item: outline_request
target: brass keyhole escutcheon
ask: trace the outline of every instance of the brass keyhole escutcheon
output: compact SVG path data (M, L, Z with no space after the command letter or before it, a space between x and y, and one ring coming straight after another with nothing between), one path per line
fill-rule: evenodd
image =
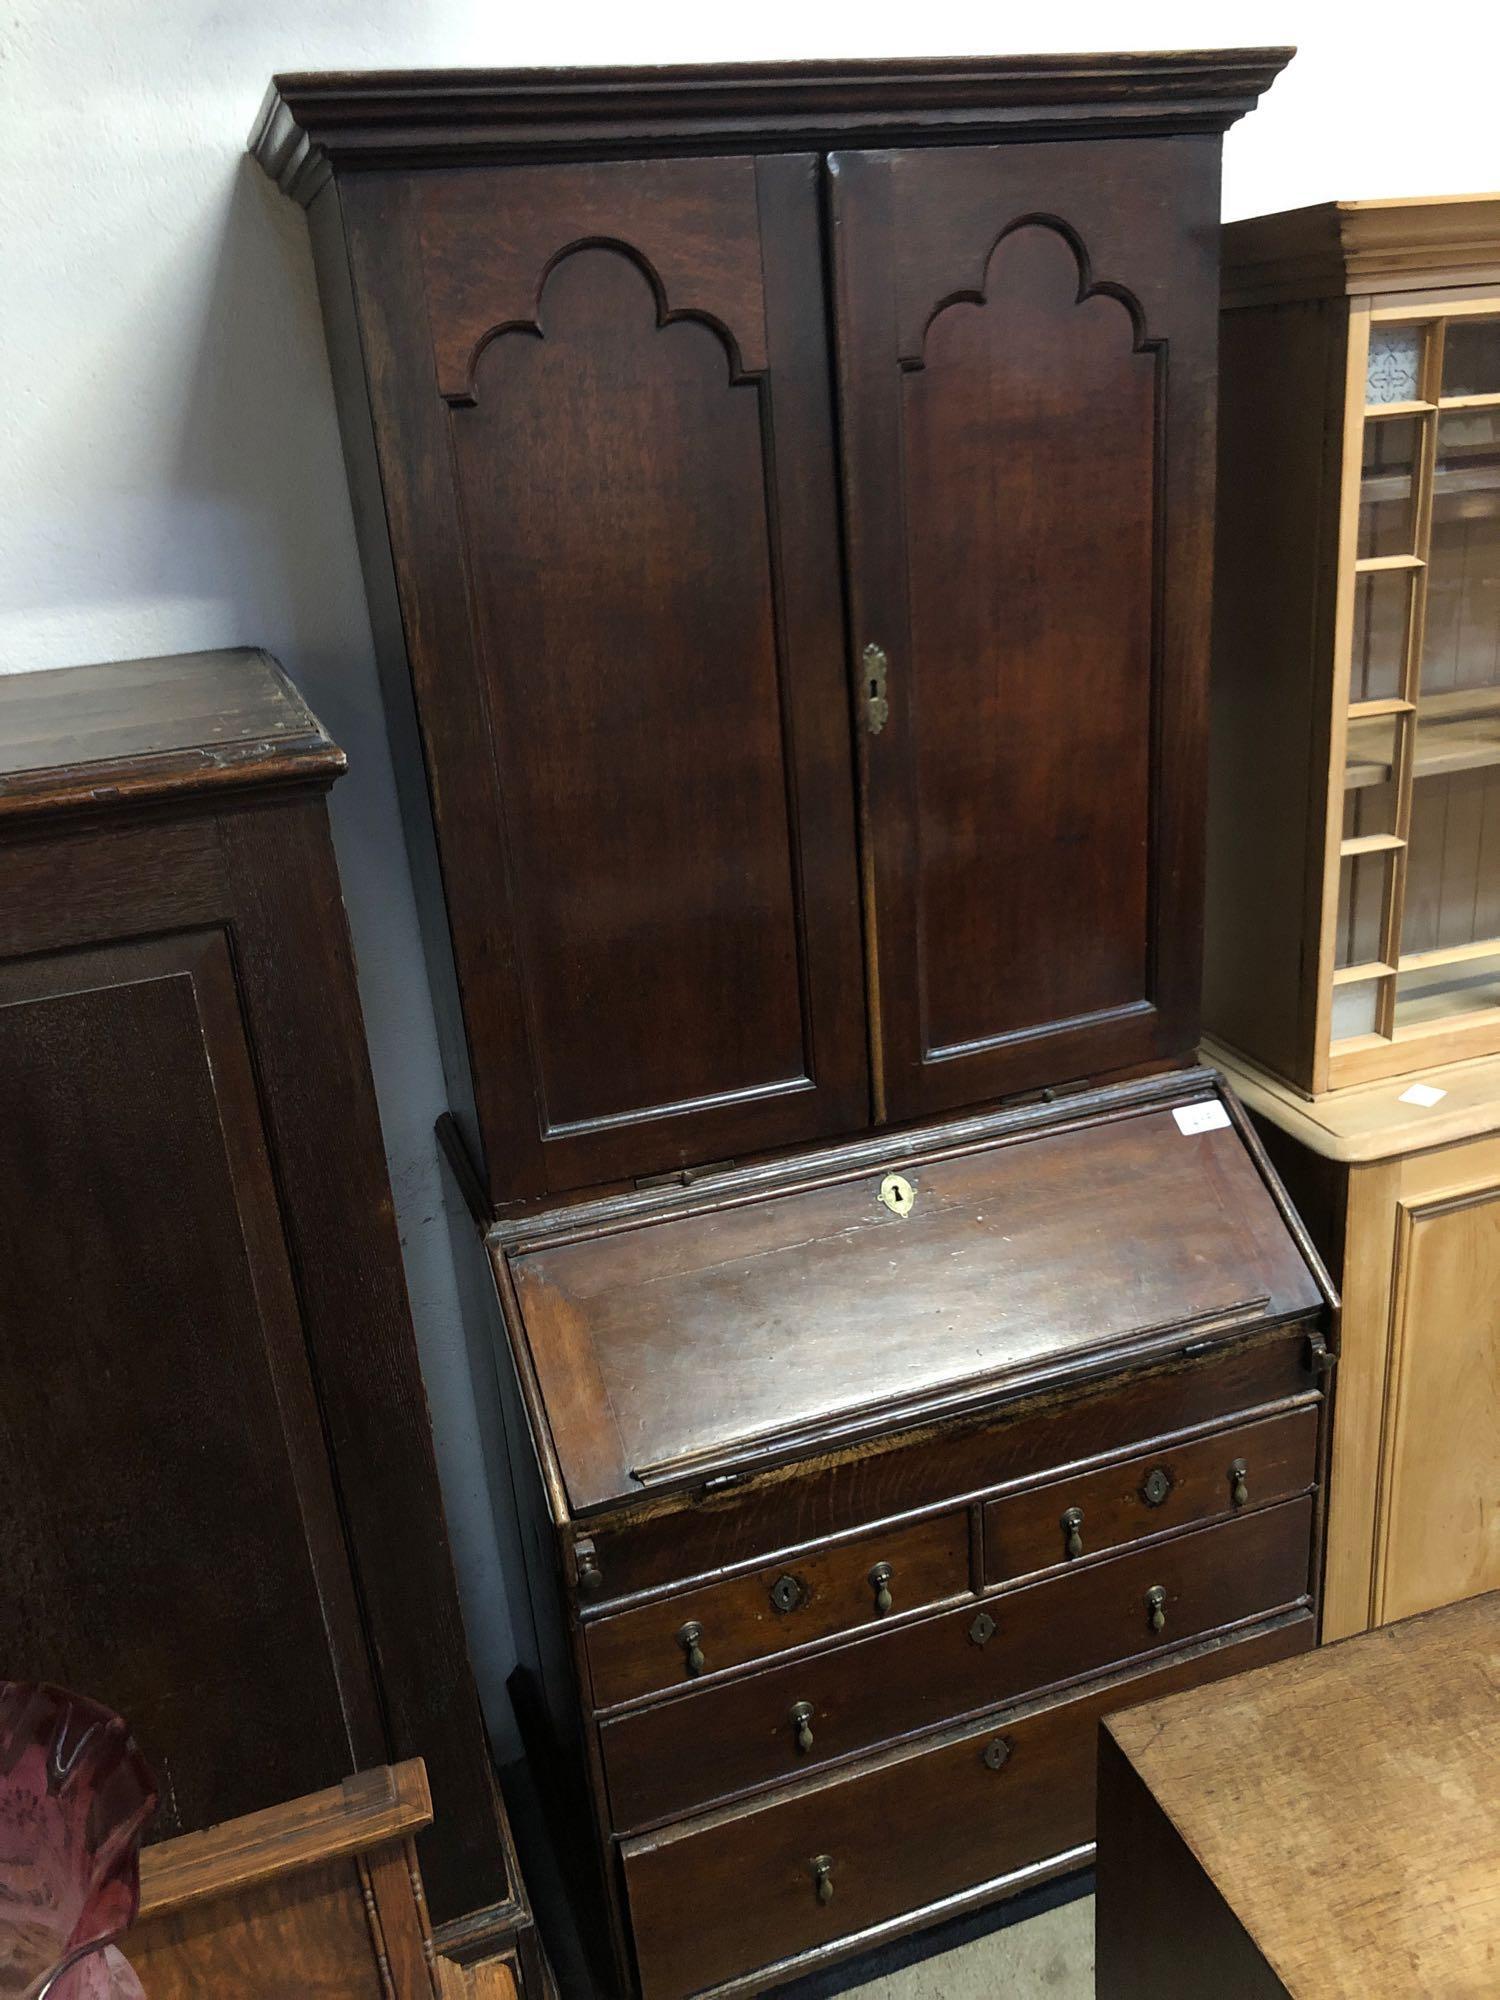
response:
M1065 1550L1069 1560L1080 1558L1084 1552L1082 1533L1084 1519L1083 1510L1075 1506L1067 1509L1061 1517L1060 1524L1065 1536Z
M796 1748L801 1756L811 1752L814 1742L811 1724L815 1711L811 1702L798 1700L792 1707L789 1718L795 1731Z
M875 1593L874 1607L877 1615L885 1615L891 1611L893 1603L891 1588L894 1573L891 1563L879 1562L870 1570L868 1580Z
M800 1607L807 1595L806 1588L799 1578L787 1573L778 1578L770 1592L773 1608L780 1613L788 1613Z
M987 1744L982 1753L982 1761L989 1770L998 1771L1006 1764L1011 1754L1012 1746L1008 1739L997 1737Z
M865 646L862 653L864 680L862 694L863 717L867 733L877 736L885 725L890 713L887 692L888 657L883 648L872 642Z
M823 1854L813 1858L810 1864L817 1900L822 1906L832 1902L834 1891L832 1876L833 1863L831 1857Z
M1151 1629L1154 1633L1159 1633L1164 1629L1166 1622L1166 1604L1167 1594L1164 1586L1153 1586L1147 1591L1145 1600Z
M1171 1491L1173 1482L1169 1473L1161 1466L1152 1469L1145 1480L1141 1489L1142 1496L1148 1506L1157 1507L1164 1503Z
M912 1211L915 1201L915 1191L910 1181L900 1173L892 1172L884 1177L880 1184L879 1197L883 1205L900 1219L905 1219Z
M705 1661L701 1645L703 1630L700 1622L690 1621L681 1627L677 1635L678 1642L683 1650L688 1674L695 1677L704 1673Z
M1235 1459L1228 1468L1231 1485L1232 1504L1237 1509L1245 1507L1249 1503L1248 1472L1247 1462L1242 1459Z
M988 1612L980 1611L970 1625L968 1635L972 1644L983 1647L998 1629L994 1619Z

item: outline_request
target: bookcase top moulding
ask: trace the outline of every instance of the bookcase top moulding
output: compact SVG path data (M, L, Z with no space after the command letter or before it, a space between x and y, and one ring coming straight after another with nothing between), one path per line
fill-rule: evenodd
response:
M1222 247L1224 303L1231 307L1469 283L1488 284L1500 279L1500 193L1332 201L1233 222L1224 227Z
M831 143L866 146L1098 133L1220 133L1251 109L1295 52L1288 47L1170 52L622 68L291 73L274 77L249 140L249 150L288 195L308 204L333 170L443 164L450 160L600 158L643 151L771 151Z

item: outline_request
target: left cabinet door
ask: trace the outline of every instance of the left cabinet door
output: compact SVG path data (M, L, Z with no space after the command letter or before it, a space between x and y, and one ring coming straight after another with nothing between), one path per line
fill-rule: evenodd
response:
M788 157L618 162L350 176L336 191L405 643L429 773L470 1067L491 1197L503 1202L809 1140L864 1123L869 1087L816 160Z

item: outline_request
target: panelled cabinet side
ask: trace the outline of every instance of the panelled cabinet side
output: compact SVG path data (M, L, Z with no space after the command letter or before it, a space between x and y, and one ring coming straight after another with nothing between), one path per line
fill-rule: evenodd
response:
M1322 920L1332 712L1326 667L1333 648L1337 597L1347 304L1341 299L1235 307L1222 318L1208 818L1204 1024L1207 1031L1309 1092L1314 1086L1317 984L1313 975Z

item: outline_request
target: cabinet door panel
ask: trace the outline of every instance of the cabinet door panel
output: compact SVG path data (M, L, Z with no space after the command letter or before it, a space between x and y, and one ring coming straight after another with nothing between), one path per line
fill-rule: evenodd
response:
M1203 698L1211 495L1215 170L1212 147L1176 140L839 155L833 160L837 298L855 647L878 646L887 655L886 718L861 716L879 992L877 1069L889 1115L904 1117L1187 1051L1194 1040L1201 925Z
M461 798L436 797L492 1192L501 1197L570 1187L819 1136L864 1121L868 1078L816 192L814 161L797 157L599 164L428 175L410 198L424 284L422 334L430 392L406 437L386 410L388 484L430 464L455 496L451 538L422 500L422 577L466 606L462 663L407 621L424 728L480 734L501 848L469 916L452 866L479 818Z
M225 935L216 930L36 957L0 967L0 1258L5 1272L0 1371L0 1555L8 1585L0 1649L8 1675L60 1681L125 1713L162 1783L157 1838L331 1785L384 1750ZM299 1727L287 1728L288 1688L295 1687Z
M1451 1198L1398 1206L1385 1474L1381 1490L1374 1614L1377 1623L1402 1619L1500 1586L1500 1236L1500 1188L1490 1184Z

